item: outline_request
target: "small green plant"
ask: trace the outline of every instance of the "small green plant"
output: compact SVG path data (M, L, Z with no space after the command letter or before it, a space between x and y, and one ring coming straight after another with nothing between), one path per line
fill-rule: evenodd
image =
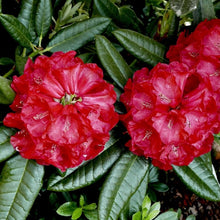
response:
M132 216L132 220L171 220L179 220L181 216L181 210L179 209L178 208L177 212L170 210L159 215L160 211L160 202L155 202L152 206L152 203L150 198L147 194L144 199L142 205L142 210L137 212ZM196 219L194 215L191 215L187 217L186 220L194 220Z
M97 206L95 203L87 204L85 203L85 199L83 195L81 195L79 199L79 207L76 202L72 201L73 202L67 202L63 204L57 209L57 213L62 216L67 216L65 217L71 216L71 218L72 220L76 220L80 218L83 214L87 219L92 220L98 219L97 214L97 209L96 211Z

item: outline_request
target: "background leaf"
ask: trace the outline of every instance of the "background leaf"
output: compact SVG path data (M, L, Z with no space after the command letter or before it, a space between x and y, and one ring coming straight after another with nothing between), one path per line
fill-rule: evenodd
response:
M46 35L50 27L52 18L52 8L51 1L49 0L40 0L37 8L35 22L37 34L42 38Z
M102 64L112 79L116 82L119 87L123 88L129 78L132 76L133 72L120 54L109 40L103 36L99 35L100 36L96 36L96 47L99 58L100 59Z
M90 41L93 40L96 35L100 34L106 29L109 24L111 20L107 18L101 17L95 17L97 18L93 18L77 23L66 28L62 31L55 35L49 43L48 45L48 49L52 52L61 51L66 52L72 50L76 50L84 45Z
M211 201L220 201L220 185L212 171L210 169L210 165L206 163L210 162L208 161L204 161L203 158L199 157L193 160L188 166L173 166L174 171L175 171L185 185L196 194L201 197L207 199Z
M0 14L0 21L4 27L6 29L13 39L17 41L20 45L27 48L31 48L31 37L30 33L26 27L21 23L19 21L17 18L11 15L4 14Z
M186 14L192 11L193 10L195 10L197 6L198 0L169 0L171 8L175 11L176 15L179 16Z
M119 16L119 14L118 7L113 3L109 0L94 0L94 3L96 8L100 14L101 15L105 17L108 17L114 20L118 20Z
M36 38L35 25L35 19L36 9L38 2L38 0L22 0L21 4L21 9L18 15L18 20L27 28L31 35L32 39L34 39Z
M0 162L1 162L9 158L10 157L16 152L13 147L10 143L10 138L15 132L15 130L10 128L4 127L6 126L1 126L0 129Z
M15 96L15 92L13 90L10 85L11 85L11 81L1 76L0 77L0 104L11 104L13 101Z
M7 161L4 166L0 177L0 219L17 219L21 220L25 219L28 215L33 203L39 192L42 186L42 179L44 174L44 170L43 166L39 165L35 162L30 160L26 160L19 155Z
M142 158L135 155L130 152L125 152L127 153L123 154L111 170L110 174L106 178L101 191L99 201L98 207L98 211L99 219L106 219L104 220L113 219L118 219L123 208L126 206L127 202L137 190L149 169L149 165L147 160Z
M152 39L137 32L131 30L125 29L119 29L113 32L114 35L126 50L128 51L137 58L143 61L144 62L154 66L159 62L166 62L165 58L164 58L166 50L165 46Z

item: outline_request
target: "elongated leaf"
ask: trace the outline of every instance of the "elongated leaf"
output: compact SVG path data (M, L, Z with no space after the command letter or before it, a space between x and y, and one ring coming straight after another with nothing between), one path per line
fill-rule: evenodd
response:
M133 10L128 6L123 6L119 8L120 21L121 25L123 25L124 28L129 28L135 30L139 32L141 31L141 27L143 27L143 23L142 22L137 16L134 11L135 10Z
M120 29L113 32L113 33L118 40L126 50L139 59L153 66L157 64L159 62L167 62L164 58L166 49L163 45L148 37L141 34L137 32L125 29Z
M15 92L12 89L10 85L11 83L11 81L1 76L0 77L0 104L11 104L13 101L15 96Z
M31 47L31 37L30 33L25 26L21 23L19 21L17 18L11 15L4 14L0 14L0 21L5 28L12 37L12 38L18 42L21 46L29 48Z
M2 126L0 128L0 162L1 162L7 159L11 156L16 152L10 143L10 137L16 132L13 129Z
M99 17L95 17L97 18L92 18L75 24L67 28L60 32L52 38L48 45L48 50L53 51L51 52L60 51L66 52L70 50L76 50L85 44L94 39L94 38L97 34L101 34L107 27L109 24L111 20L107 18Z
M198 1L199 0L171 0L169 1L171 6L171 7L175 12L177 16L182 16L180 15L186 14L190 12L195 9L196 9Z
M210 170L210 164L206 164L210 161L204 161L203 158L199 157L195 158L193 162L192 162L187 166L173 166L173 168L177 174L187 187L200 197L213 201L220 201L220 186L218 181L213 173L214 171Z
M78 168L69 169L64 176L56 175L52 175L49 180L48 189L48 190L57 191L72 191L89 185L93 183L102 177L111 167L118 158L120 155L123 149L120 145L119 143L119 139L118 139L112 134L110 139L106 144L105 148L107 149L99 155L99 156Z
M201 18L202 20L207 19L209 20L215 18L215 12L212 0L199 0L201 11Z
M21 10L20 11L18 16L18 20L29 30L32 37L33 40L36 36L35 29L35 18L36 10L38 2L38 0L22 0Z
M38 36L43 37L46 35L50 27L52 18L52 8L51 1L49 0L40 0L37 8L35 21L36 29Z
M146 194L148 186L149 176L149 169L148 171L145 176L145 177L138 188L134 194L127 203L126 207L125 208L121 213L120 215L120 219L123 220L131 219L131 216L135 213L139 211L141 211L142 203Z
M106 219L104 220L113 219L118 219L120 215L121 210L126 206L127 202L132 196L140 185L145 176L148 171L149 165L147 160L142 158L135 155L130 152L126 152L117 162L111 170L105 181L101 191L99 200L98 211L99 219Z
M30 160L26 160L19 155L9 160L8 160L3 168L0 179L0 219L17 219L21 220L26 219L27 215L28 215L33 203L39 192L42 186L42 180L44 172L43 166L36 164L36 162Z
M9 65L14 64L14 62L11 58L5 57L1 57L0 60L0 65Z
M94 5L95 3L96 8L100 14L102 16L112 18L114 20L118 20L119 16L119 14L118 7L113 3L109 0L94 0Z
M126 62L120 54L108 39L103 36L99 35L97 36L96 37L96 47L99 58L101 61L102 65L103 65L110 76L121 88L123 88L127 81L132 75L132 71Z

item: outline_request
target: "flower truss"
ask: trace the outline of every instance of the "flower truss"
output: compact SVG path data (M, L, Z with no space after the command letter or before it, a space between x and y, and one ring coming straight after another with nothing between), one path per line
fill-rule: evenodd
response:
M185 37L185 33L181 33L177 45L171 47L167 54L171 62L170 64L158 64L149 72L147 68L143 68L135 73L132 81L130 78L125 87L125 91L121 96L121 100L125 105L127 109L127 114L120 117L127 128L131 138L127 145L131 151L138 155L142 155L153 158L153 164L165 170L172 169L172 164L180 166L189 164L194 158L210 151L213 140L213 133L218 133L220 130L219 124L220 96L220 87L219 80L220 64L219 60L220 54L220 20L203 21L190 36Z
M43 56L39 56L34 63L29 59L25 67L24 73L21 77L14 76L12 84L12 87L16 93L15 99L10 108L16 113L9 113L4 120L4 125L20 129L10 140L15 149L25 158L37 160L38 163L45 165L53 165L59 168L63 171L71 167L77 166L85 160L91 159L98 155L103 149L105 144L109 138L109 131L115 126L118 121L118 116L114 109L114 103L116 100L116 94L113 89L112 85L103 80L103 71L95 64L84 64L80 58L75 58L76 52L72 51L67 53L59 52L54 53L51 57Z

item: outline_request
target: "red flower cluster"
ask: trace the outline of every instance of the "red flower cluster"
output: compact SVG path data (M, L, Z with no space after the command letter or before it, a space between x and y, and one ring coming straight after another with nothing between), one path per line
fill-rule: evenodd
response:
M51 57L41 56L36 59L34 63L29 59L25 67L24 74L19 77L14 76L12 86L16 94L15 100L10 107L16 113L9 113L4 120L4 124L10 127L14 127L20 130L15 135L11 137L11 142L15 149L25 158L32 159L36 159L38 163L45 165L54 165L62 170L79 165L82 161L92 159L103 150L105 144L109 138L109 131L115 126L118 121L118 115L114 110L114 103L116 100L116 94L113 89L113 86L103 80L103 71L95 64L84 64L82 60L74 57L76 53L72 51L67 53L58 52L53 54Z
M218 133L220 129L219 111L220 105L219 100L219 85L220 61L220 20L214 20L212 21L205 21L199 25L197 29L189 36L185 38L185 32L181 34L176 45L171 47L167 55L171 62L170 64L158 64L149 72L147 68L138 71L133 75L133 80L129 79L125 87L125 91L121 96L121 100L127 108L127 114L120 116L127 129L132 139L126 144L131 151L138 155L142 155L146 157L151 157L153 164L165 170L172 169L172 165L188 165L194 158L210 151L213 140L213 133Z

